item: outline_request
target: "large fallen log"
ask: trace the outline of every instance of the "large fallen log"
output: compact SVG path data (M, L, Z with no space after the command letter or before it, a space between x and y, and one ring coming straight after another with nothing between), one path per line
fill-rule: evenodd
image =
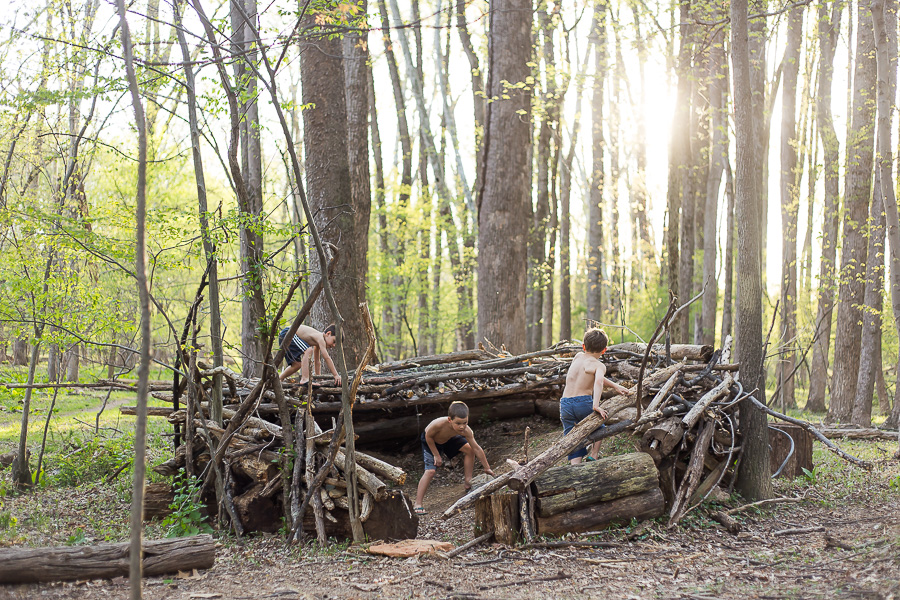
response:
M10 548L0 549L0 583L25 583L108 578L129 575L129 542L124 543L87 546L28 548ZM213 567L215 555L215 543L211 535L200 535L190 537L144 541L143 576L153 576L197 569L207 569Z
M643 452L635 452L629 454L606 457L600 460L573 465L560 466L549 469L534 481L537 513L541 518L626 496L631 496L659 487L659 479L657 469L651 457Z
M633 519L640 520L655 518L663 514L665 506L663 495L658 487L642 493L592 505L582 508L557 514L549 517L537 517L537 534L542 535L557 535L573 532L581 532L597 529L616 521L627 522Z
M687 360L694 360L708 362L713 353L713 347L709 345L673 344L670 346L671 358L676 361ZM617 351L629 352L638 355L642 355L646 352L647 345L643 343L631 342L611 345L608 349L608 353L613 354ZM654 354L661 355L665 355L666 349L665 344L654 344L651 350Z

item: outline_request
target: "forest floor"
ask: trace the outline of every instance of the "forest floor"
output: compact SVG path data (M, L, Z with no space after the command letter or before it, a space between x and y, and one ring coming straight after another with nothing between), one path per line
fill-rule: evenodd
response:
M570 539L615 542L615 548L555 547L528 548L486 544L447 561L431 555L402 559L368 555L363 548L337 544L321 548L315 544L289 548L278 535L256 535L237 540L232 535L219 536L215 565L211 570L145 579L143 597L152 600L386 598L520 599L529 598L756 598L900 598L900 463L892 458L897 442L840 442L847 451L876 463L871 473L846 464L816 442L814 472L795 481L775 480L778 496L803 499L736 514L744 531L732 536L706 517L702 507L669 531L663 518L651 522L645 532L631 542L627 538L635 523ZM45 488L25 495L0 498L0 547L91 544L127 538L129 482L116 479L111 483ZM504 459L522 460L525 426L531 427L528 452L532 458L561 434L557 422L538 418L474 425L476 437L497 473L507 470ZM457 461L440 470L425 500L428 513L419 522L418 537L461 544L473 538L473 510L440 521L439 515L463 494L462 464ZM128 579L0 586L0 599L62 598L71 599L128 598ZM406 469L409 475L403 490L412 497L423 467L417 444L404 452L379 454ZM606 440L604 455L630 451L627 439ZM161 537L159 525L150 524L144 537ZM735 494L724 504L732 508L744 502ZM816 531L784 534L784 530L812 528ZM831 540L836 540L848 549L836 548Z

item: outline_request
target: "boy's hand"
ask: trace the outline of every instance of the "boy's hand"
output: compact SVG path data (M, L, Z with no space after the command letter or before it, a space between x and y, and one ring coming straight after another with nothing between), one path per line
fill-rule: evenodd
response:
M342 385L342 379L340 375L334 375L334 378L336 387L341 387Z
M603 409L598 406L595 406L593 410L599 414L601 418L601 419L606 420L608 417L608 413Z
M441 467L443 463L443 461L440 455L436 455L438 456L434 456L434 465L437 467Z

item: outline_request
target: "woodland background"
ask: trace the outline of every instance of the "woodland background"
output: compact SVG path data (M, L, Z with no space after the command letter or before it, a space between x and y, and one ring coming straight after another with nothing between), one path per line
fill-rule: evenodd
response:
M828 421L869 425L874 417L896 426L900 292L900 246L892 149L896 149L897 1L749 1L744 25L733 21L734 7L718 2L472 0L224 2L138 0L128 7L138 90L145 107L148 267L153 351L160 377L168 378L183 322L205 271L209 279L198 338L209 363L237 362L246 375L260 375L265 338L278 332L273 317L297 276L304 276L293 303L300 303L321 272L301 200L306 199L324 240L337 246L341 259L332 285L344 323L344 351L349 365L356 364L366 340L357 305L368 300L376 327L380 361L491 344L521 353L579 336L589 322L604 324L614 341L648 338L667 308L669 289L683 302L704 293L672 326L672 341L721 345L732 335L743 372L758 367L769 404L823 413ZM135 185L141 165L116 8L104 1L12 2L0 11L0 358L28 367L28 381L77 381L84 364L104 365L108 377L130 377L139 344L139 299L135 289ZM320 328L334 319L322 300L309 321ZM737 26L747 27L746 45L732 42Z

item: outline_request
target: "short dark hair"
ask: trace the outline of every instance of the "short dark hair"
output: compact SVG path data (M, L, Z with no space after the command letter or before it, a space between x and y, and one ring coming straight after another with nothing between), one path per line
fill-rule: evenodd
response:
M608 337L602 329L596 328L592 328L584 333L584 347L585 351L593 353L601 352L606 349L608 342Z
M469 409L467 405L463 402L459 401L455 401L450 404L448 411L448 417L451 419L464 419L468 418L469 414Z
M323 331L323 335L327 333L331 333L332 335L336 336L336 325L334 324L329 324Z

